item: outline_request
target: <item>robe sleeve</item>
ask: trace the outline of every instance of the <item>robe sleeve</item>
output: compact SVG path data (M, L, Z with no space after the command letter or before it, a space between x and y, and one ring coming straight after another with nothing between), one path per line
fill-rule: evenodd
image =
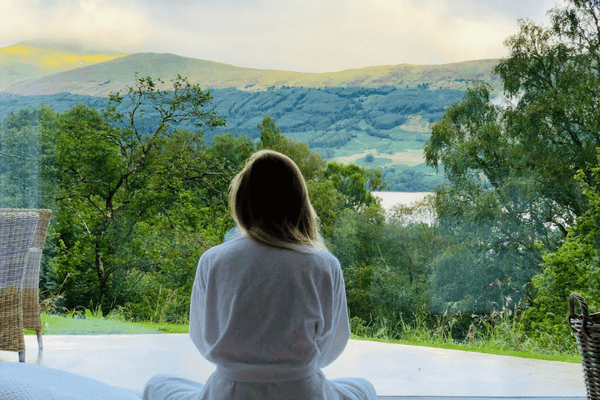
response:
M323 298L322 310L325 323L325 329L323 329L321 337L317 337L317 343L320 351L319 364L319 368L323 368L332 363L343 351L347 343L350 336L350 330L344 281L340 265L336 258L332 273L331 282L330 295L326 294ZM320 330L317 326L317 332Z
M193 286L190 307L189 327L190 337L192 341L203 356L205 356L208 350L209 346L204 339L204 335L202 329L204 319L205 307L205 286L202 277L201 264L202 266L203 258L202 256L199 261Z

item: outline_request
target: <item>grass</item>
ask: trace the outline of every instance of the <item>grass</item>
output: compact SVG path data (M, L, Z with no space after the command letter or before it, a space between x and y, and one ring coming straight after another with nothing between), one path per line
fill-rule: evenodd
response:
M409 345L452 350L468 351L486 354L517 357L540 360L555 361L573 363L581 363L581 357L578 355L564 354L544 354L513 350L501 349L493 345L480 345L472 346L468 344L462 344L438 341L399 340L382 339L362 337L351 334L351 339L371 341L395 344Z
M105 318L97 313L92 313L87 310L85 314L81 313L70 316L51 315L43 313L42 317L43 335L88 335L111 334L149 334L172 333L189 333L189 326L185 324L175 324L125 321L120 314L109 315ZM581 363L580 355L570 354L546 354L539 352L517 351L506 348L506 343L492 340L482 340L471 342L460 343L456 341L439 339L414 334L407 340L396 340L385 338L359 336L352 334L351 339L418 346L455 350L468 351L489 354L533 359L574 363ZM35 331L25 330L25 334L34 335Z
M74 315L71 317L55 315L43 314L41 316L43 331L43 335L76 335L121 334L148 334L171 333L189 333L189 326L184 324L150 323L152 322L133 322L121 320L116 318L112 319L110 314L108 318L104 318L97 315ZM25 330L25 334L35 334L35 332L30 330Z
M377 316L368 323L356 316L350 319L352 337L356 339L457 350L541 360L582 363L575 337L525 332L523 318L524 314L518 311L518 305L512 310L508 307L508 302L500 311L495 310L487 316L472 315L465 321L464 314L446 315L437 315L434 321L416 313L410 323L401 318L395 325L383 316ZM468 331L464 331L466 327L465 322L469 323Z
M358 159L356 162L357 165L371 168L375 168L383 166L387 164L391 164L392 160L388 158L380 158L376 157L372 160L374 161L368 162L366 161L366 157L365 157Z

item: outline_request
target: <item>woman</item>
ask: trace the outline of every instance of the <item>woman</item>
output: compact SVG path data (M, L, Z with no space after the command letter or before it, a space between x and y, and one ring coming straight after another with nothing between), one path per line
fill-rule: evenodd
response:
M366 379L354 378L327 380L320 369L332 363L344 350L350 334L343 276L338 260L327 251L318 233L318 219L309 200L305 181L297 165L286 156L275 151L263 150L252 155L244 169L232 180L229 193L231 213L241 234L205 252L200 258L192 294L190 314L190 337L202 355L218 366L205 385L185 379L156 374L145 386L143 399L218 399L237 400L260 399L342 400L377 399L374 387Z

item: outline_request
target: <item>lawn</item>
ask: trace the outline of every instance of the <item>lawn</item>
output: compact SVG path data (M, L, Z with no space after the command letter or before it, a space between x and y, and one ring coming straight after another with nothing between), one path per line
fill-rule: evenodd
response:
M69 317L54 315L42 314L43 335L88 335L111 334L149 334L172 333L189 333L189 326L185 324L169 324L165 323L133 322L104 318L86 311L86 314L76 315ZM492 345L482 346L481 343L477 346L462 345L451 343L396 340L383 340L356 336L352 334L351 339L376 341L390 343L430 347L477 352L482 353L536 359L574 363L581 363L581 358L576 355L564 355L540 354L502 349ZM25 334L36 334L30 330L25 330Z
M188 333L189 329L188 325L182 324L153 323L146 322L142 323L136 323L120 320L108 319L92 315L75 315L71 317L66 317L55 315L42 314L41 319L42 319L43 335L76 335L119 334L148 334L171 333ZM30 330L25 330L25 334L35 334L35 332Z

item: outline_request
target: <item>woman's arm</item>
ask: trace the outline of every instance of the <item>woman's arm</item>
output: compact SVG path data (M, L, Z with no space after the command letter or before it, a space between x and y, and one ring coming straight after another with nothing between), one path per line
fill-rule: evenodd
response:
M333 270L330 289L331 295L323 297L325 301L322 305L323 315L325 322L325 327L329 328L324 329L321 337L317 339L317 343L321 352L319 362L319 367L322 368L332 363L343 351L348 341L350 334L350 330L344 281L339 263L336 258L336 264Z
M204 355L207 351L209 346L207 344L204 340L203 330L205 306L205 289L201 274L201 266L203 262L203 258L201 257L198 265L192 292L190 306L189 329L191 339L199 351Z

